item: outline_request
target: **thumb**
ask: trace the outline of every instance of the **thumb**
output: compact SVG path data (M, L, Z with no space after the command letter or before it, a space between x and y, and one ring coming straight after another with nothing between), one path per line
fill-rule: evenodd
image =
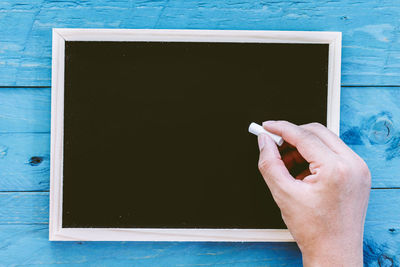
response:
M260 152L258 167L264 179L271 191L272 195L278 194L282 191L288 191L292 189L295 183L295 180L290 174L281 158L280 154L276 145L272 138L265 134L260 134L258 137L258 141Z

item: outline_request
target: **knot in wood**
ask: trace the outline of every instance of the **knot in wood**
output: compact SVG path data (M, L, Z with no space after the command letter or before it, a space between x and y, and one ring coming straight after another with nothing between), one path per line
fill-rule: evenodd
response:
M387 143L392 139L393 135L393 123L388 117L384 116L383 117L379 117L374 120L369 130L368 137L371 143L374 144L383 144Z
M390 267L394 266L394 262L392 258L384 254L382 254L378 259L378 265L381 267Z

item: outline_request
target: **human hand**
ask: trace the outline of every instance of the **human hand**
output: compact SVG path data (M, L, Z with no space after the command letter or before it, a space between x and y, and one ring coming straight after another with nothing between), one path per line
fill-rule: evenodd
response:
M280 151L269 135L262 134L258 138L260 150L259 168L275 200L281 211L282 217L293 237L296 241L303 255L303 265L308 266L363 266L363 230L371 183L370 173L365 162L332 132L320 124L314 123L298 126L285 121L268 121L263 123L263 127L272 133L282 136L286 143Z

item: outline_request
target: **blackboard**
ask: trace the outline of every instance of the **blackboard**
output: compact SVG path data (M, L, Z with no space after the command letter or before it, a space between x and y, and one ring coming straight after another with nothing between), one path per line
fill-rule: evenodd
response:
M78 228L193 229L285 229L280 213L257 167L258 157L257 137L247 132L250 121L261 122L270 119L288 120L297 124L312 122L327 124L328 92L329 44L313 43L297 43L150 41L66 41L65 48L62 195L62 229Z

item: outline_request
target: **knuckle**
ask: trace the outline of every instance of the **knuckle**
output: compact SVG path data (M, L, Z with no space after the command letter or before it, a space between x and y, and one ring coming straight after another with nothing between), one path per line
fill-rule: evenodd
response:
M366 188L370 188L371 186L371 174L367 164L366 163L362 158L357 155L357 158L353 165L354 167L355 175L359 178L360 184L361 185Z
M317 122L313 122L311 123L305 124L301 126L303 129L310 130L318 131L322 130L326 128L325 126Z
M310 123L308 124L311 128L320 129L325 129L325 125L324 127L321 123L315 122Z
M277 163L269 160L260 160L258 163L258 168L260 172L261 172L263 176L269 176L271 172L271 168Z
M306 140L313 139L315 138L315 135L310 131L306 129L302 128L301 132L302 138Z
M370 179L371 176L370 171L367 164L366 163L362 158L359 158L359 168L360 172L363 177L368 177Z
M259 160L258 164L258 168L259 170L262 174L267 173L268 173L268 171L271 165L267 160Z

